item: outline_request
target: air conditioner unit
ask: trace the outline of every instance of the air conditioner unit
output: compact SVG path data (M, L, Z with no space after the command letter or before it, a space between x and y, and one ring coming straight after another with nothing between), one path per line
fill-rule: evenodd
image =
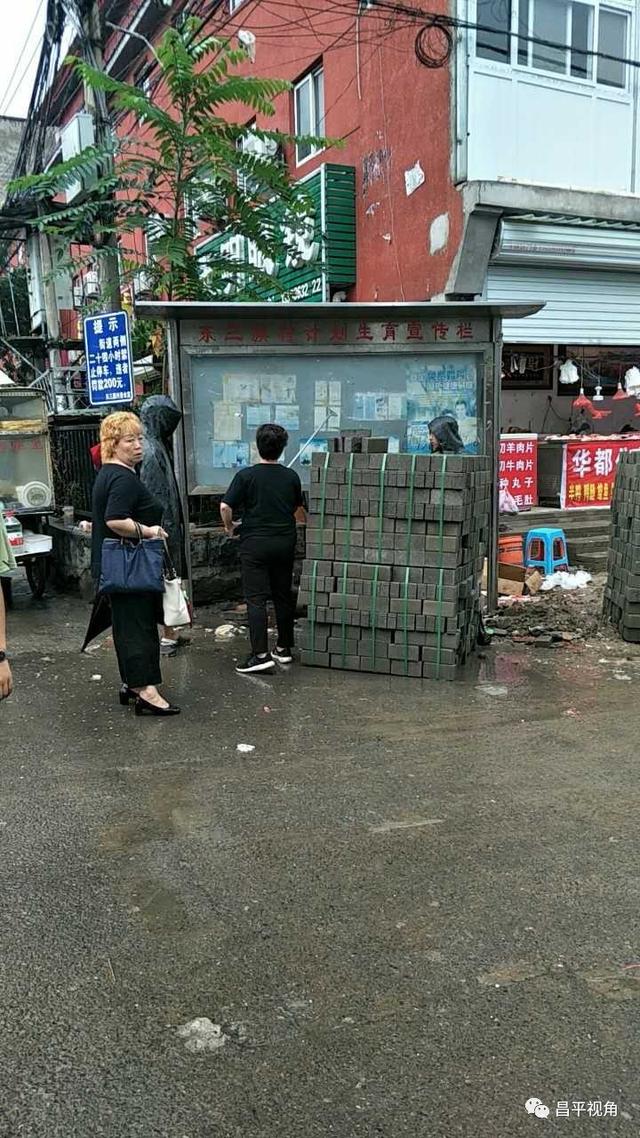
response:
M242 149L244 153L251 154L259 158L270 157L274 157L278 149L278 145L277 140L259 137L251 132L243 138Z
M91 115L85 112L78 112L60 131L60 142L63 162L82 154L82 151L94 145L95 140L93 119ZM79 179L66 189L64 196L67 204L71 202L85 189L91 188Z

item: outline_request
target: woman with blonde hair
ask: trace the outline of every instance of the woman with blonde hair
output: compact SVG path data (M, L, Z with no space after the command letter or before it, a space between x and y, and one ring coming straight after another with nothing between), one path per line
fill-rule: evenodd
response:
M132 412L115 412L101 421L100 439L102 464L93 488L92 573L97 582L100 577L103 540L114 537L132 539L167 537L161 525L162 505L141 482L135 468L142 461L143 435L140 420ZM122 682L119 701L124 705L135 699L135 713L161 716L176 715L180 709L167 702L157 689L161 681L158 624L163 620L160 594L142 591L110 594L113 635Z

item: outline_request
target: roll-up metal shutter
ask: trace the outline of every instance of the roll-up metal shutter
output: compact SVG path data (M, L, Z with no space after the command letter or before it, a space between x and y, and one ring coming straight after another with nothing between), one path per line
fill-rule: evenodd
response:
M496 264L541 265L553 265L561 268L576 267L626 272L640 270L640 231L636 228L616 228L600 226L537 223L508 219L501 222L492 261Z
M616 272L545 266L491 264L487 278L487 301L545 301L545 307L534 315L522 320L504 320L503 331L505 342L514 343L579 344L640 346L640 272Z

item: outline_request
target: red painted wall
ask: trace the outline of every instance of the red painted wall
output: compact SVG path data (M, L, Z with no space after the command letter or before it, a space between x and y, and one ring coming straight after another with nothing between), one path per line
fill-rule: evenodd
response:
M345 5L318 5L282 0L276 5L262 5L253 0L245 0L233 17L214 15L206 27L231 37L241 27L252 31L256 38L256 60L244 69L256 75L297 80L321 60L324 68L325 135L345 140L341 147L332 147L297 168L292 147L290 157L293 176L305 176L325 160L351 165L356 168L357 282L348 300L412 300L428 298L443 291L462 232L461 199L451 181L450 69L428 69L417 60L413 45L419 25L400 27L364 10L360 20L341 14ZM275 119L258 119L259 124L293 132L293 96L279 97ZM447 215L448 239L445 246L431 255L430 232L434 219ZM407 196L404 174L419 162L425 175L424 183ZM117 126L121 138L140 129L128 115ZM237 107L236 121L249 121L254 117L247 108ZM160 86L153 97L166 108L167 93Z

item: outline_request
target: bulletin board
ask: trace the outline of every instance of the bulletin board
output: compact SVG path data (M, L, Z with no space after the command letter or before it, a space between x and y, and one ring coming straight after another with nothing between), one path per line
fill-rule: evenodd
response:
M294 353L253 356L192 354L189 360L190 380L185 401L189 493L223 493L238 470L257 461L255 429L265 422L277 422L289 432L289 443L282 462L289 463L318 427L320 432L295 466L304 485L308 485L312 453L332 449L331 439L344 430L368 429L372 435L389 437L389 452L428 453L429 445L428 421L447 412L456 417L467 453L477 453L482 432L482 394L485 362L482 351L442 351L435 353L323 354Z

